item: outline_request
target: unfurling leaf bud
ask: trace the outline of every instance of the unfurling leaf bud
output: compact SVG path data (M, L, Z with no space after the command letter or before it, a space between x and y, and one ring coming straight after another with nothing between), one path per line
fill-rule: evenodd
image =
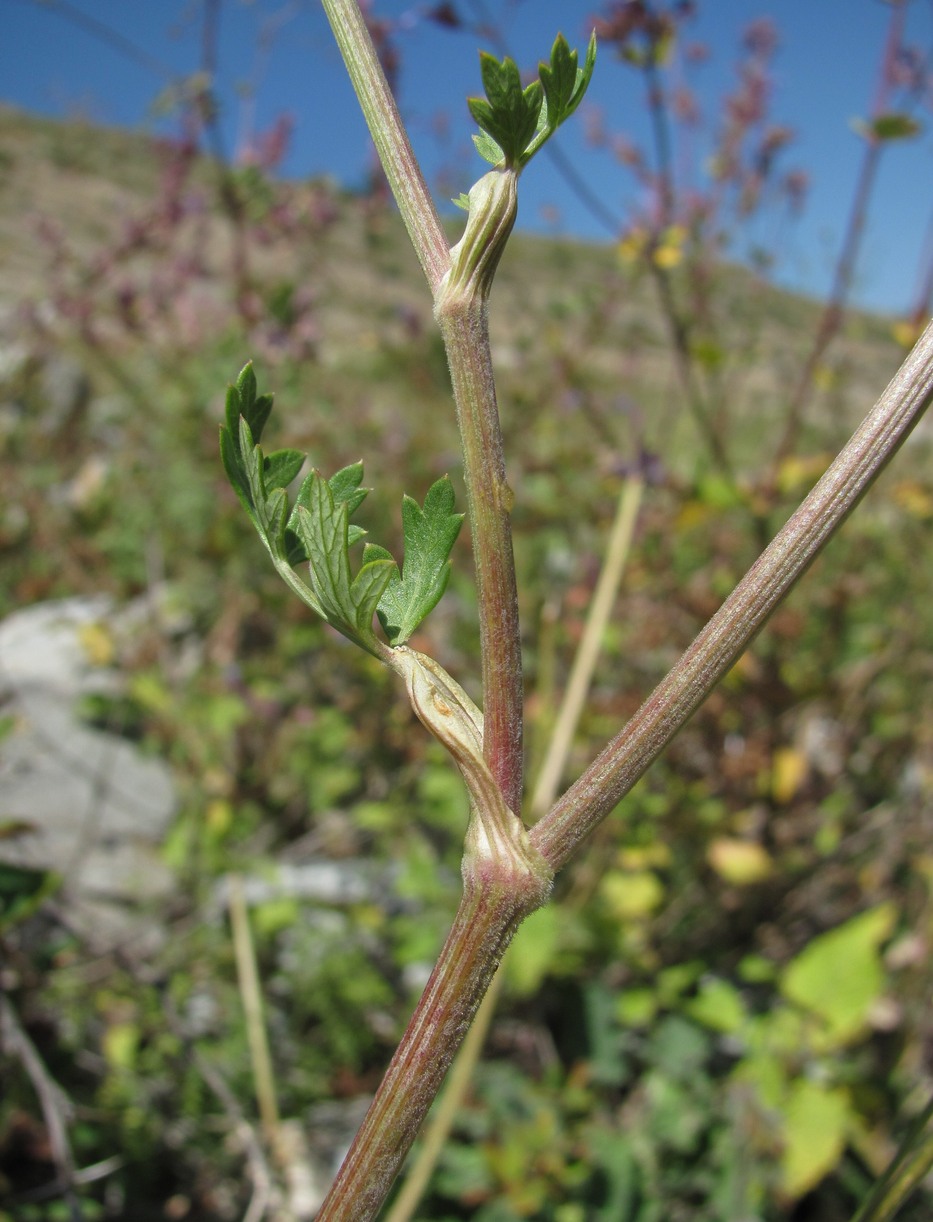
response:
M516 218L517 208L517 174L512 169L491 170L474 184L469 193L469 213L463 237L451 250L451 266L438 292L436 311L442 314L446 302L468 298L487 300L495 272Z

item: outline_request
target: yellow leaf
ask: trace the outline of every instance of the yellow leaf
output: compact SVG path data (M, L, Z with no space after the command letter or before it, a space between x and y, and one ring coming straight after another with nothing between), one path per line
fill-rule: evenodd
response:
M813 939L783 970L780 988L783 995L802 1009L820 1020L820 1029L811 1032L811 1044L824 1049L840 1048L858 1038L868 1025L872 1006L883 993L886 981L880 950L881 944L890 936L897 914L893 904L884 903L859 914L839 926Z
M602 881L600 891L613 917L621 922L636 920L650 916L664 899L664 886L652 871L626 872L613 871L607 874Z
M806 757L796 747L786 747L775 750L772 760L771 792L773 800L780 805L787 805L797 793L806 777L808 769Z
M625 870L636 871L650 867L658 867L663 868L670 865L671 855L669 846L661 841L655 841L650 844L642 846L628 846L619 851L619 863Z
M698 498L684 503L678 512L676 520L676 527L678 531L689 530L706 522L712 515L711 507Z
M846 1095L838 1089L829 1089L818 1083L802 1080L794 1083L784 1106L784 1146L781 1164L784 1191L792 1198L799 1198L816 1186L838 1163L844 1150L849 1116L849 1105Z
M644 231L636 228L630 231L617 245L617 252L621 262L630 264L636 261L644 251L647 236Z
M814 376L814 385L821 390L831 390L837 381L837 375L835 370L826 365L819 365L816 370Z
M756 884L769 877L773 870L773 860L765 848L757 842L742 840L730 837L718 837L710 842L707 851L707 859L711 867L728 883L739 886Z
M102 1049L107 1062L115 1069L128 1071L134 1067L140 1034L137 1024L129 1022L118 1022L108 1027L104 1033L102 1041Z
M215 798L208 802L205 809L205 823L210 832L218 838L222 838L230 828L233 818L233 809L231 803L225 798Z

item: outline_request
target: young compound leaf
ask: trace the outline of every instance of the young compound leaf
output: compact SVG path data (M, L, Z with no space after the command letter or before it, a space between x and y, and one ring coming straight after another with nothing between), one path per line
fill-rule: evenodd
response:
M222 461L230 482L251 519L262 534L255 501L247 469L247 456L258 442L273 407L273 395L258 395L255 375L250 361L241 371L234 385L228 387L225 406L225 422L220 431L220 444ZM296 451L282 451L266 460L273 464L268 486L272 488L284 487L295 476L304 458ZM242 421L246 423L247 451L243 447ZM285 479L280 478L291 468L291 474ZM262 503L266 499L263 490Z
M353 514L367 496L370 489L360 487L363 476L363 464L359 461L338 471L327 481L336 503L346 503L348 519ZM289 563L295 565L310 558L302 543L297 526L297 517L299 506L310 507L311 488L315 479L320 478L316 472L311 472L303 482L287 524L286 539ZM367 533L359 526L350 523L348 527L348 543L350 547Z
M590 39L583 67L578 67L578 53L570 48L563 35L559 34L552 48L549 64L541 63L539 67L540 80L522 88L517 65L507 57L501 62L487 53L481 52L481 74L487 99L469 98L468 104L471 114L482 131L473 137L479 154L491 164L520 170L554 132L578 107L589 85L595 63L596 51L595 33Z
M563 35L558 35L552 48L549 64L541 63L538 68L545 98L537 133L525 151L521 165L525 165L560 125L574 113L584 96L591 80L596 58L595 32L590 39L583 67L578 67L578 54L576 50L571 50Z
M377 608L380 621L392 645L402 645L437 604L445 590L450 574L450 553L462 525L463 515L454 512L454 490L447 476L433 484L426 495L423 509L412 497L404 496L402 513L405 550L402 572L393 571ZM364 552L364 561L375 562L392 558L382 549L370 544Z
M481 76L488 101L480 98L468 98L468 106L475 122L500 146L507 166L519 166L526 148L534 135L544 96L540 82L533 82L523 89L517 65L508 56L500 62L487 52L480 52ZM487 152L481 150L482 155L487 157Z
M272 395L256 396L256 380L251 361L242 368L234 385L227 387L227 398L225 410L225 422L220 427L220 451L223 465L236 493L250 517L255 522L254 507L245 468L239 423L243 418L249 427L249 445L251 449L258 440L272 409Z
M303 502L297 505L291 521L310 563L310 585L326 619L346 636L374 652L375 638L372 627L373 614L396 567L394 560L380 556L364 563L356 578L351 578L348 550L350 540L349 505L351 499L338 500L329 482L315 471L302 487Z
M265 456L258 439L272 408L272 395L259 396L252 367L248 364L228 392L224 423L219 430L222 462L233 486L284 581L307 605L355 642L378 656L385 648L372 631L376 609L397 566L389 554L366 558L355 578L351 577L348 548L366 533L348 520L359 506L370 490L361 487L363 472L362 462L345 467L327 481L314 470L303 482L291 511L286 490L304 463L304 454L287 448ZM310 561L310 585L300 579L292 567L302 561Z
M542 62L539 66L539 73L547 103L549 123L553 128L562 121L576 89L579 71L582 78L582 70L577 69L577 50L571 50L563 35L559 33L553 47L549 66Z

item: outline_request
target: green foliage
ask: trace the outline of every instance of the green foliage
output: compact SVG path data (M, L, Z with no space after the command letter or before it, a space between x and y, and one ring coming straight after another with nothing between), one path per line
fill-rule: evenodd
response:
M495 144L496 155L493 165L503 160L508 167L518 166L536 130L543 103L543 90L540 82L533 82L523 89L517 66L508 56L501 63L488 52L480 52L480 59L482 80L488 101L477 98L468 99L468 105L472 116ZM493 160L479 141L477 145L486 160Z
M591 35L583 67L578 67L578 52L570 49L563 35L559 33L553 45L549 63L539 65L539 79L523 88L516 63L507 57L500 61L488 53L481 52L481 76L487 100L472 98L468 99L469 112L483 131L473 139L482 157L492 164L520 171L558 128L577 109L588 87L595 64L596 50L595 34Z
M449 555L462 525L463 515L452 512L455 498L451 483L445 475L429 489L422 509L410 496L404 496L402 512L405 549L402 571L394 568L378 606L379 619L392 645L404 644L436 605L446 589L450 573ZM390 554L376 545L369 544L364 551L364 561L392 560Z
M880 944L890 936L896 917L894 905L886 903L862 913L837 928L814 939L784 971L781 986L784 996L820 1020L824 1027L818 1041L829 1048L842 1046L863 1032L868 1021L870 1009L883 989L884 975L879 950Z
M329 483L315 472L304 483L290 521L303 549L303 557L309 561L310 581L315 597L314 608L333 626L353 640L376 652L372 623L376 608L396 567L391 557L365 560L355 577L351 576L348 548L351 542L348 501L337 499Z
M402 510L405 548L402 574L390 553L381 546L367 543L359 571L351 573L349 549L367 533L349 520L369 491L360 487L363 476L362 462L344 468L327 480L314 470L305 478L290 508L286 488L300 472L305 456L296 450L280 450L264 456L259 440L272 409L272 395L258 395L255 375L249 362L227 392L225 424L221 426L221 457L228 477L281 575L302 600L337 630L378 657L379 643L372 628L376 611L392 646L403 644L438 603L450 577L450 553L461 527L463 515L453 513L454 491L446 476L429 488L423 508L405 495ZM304 562L309 564L309 585L298 579L291 566Z
M362 464L344 469L327 482L315 470L304 480L291 511L286 490L304 464L304 455L294 450L283 450L264 456L259 440L272 408L272 395L258 396L255 375L250 362L227 392L226 423L221 426L221 455L225 471L281 575L295 592L319 615L370 652L378 652L371 620L395 566L391 558L364 564L354 578L350 573L349 547L366 533L349 523L350 513L359 506L367 492L358 488L362 478ZM292 564L309 561L310 588L293 573Z

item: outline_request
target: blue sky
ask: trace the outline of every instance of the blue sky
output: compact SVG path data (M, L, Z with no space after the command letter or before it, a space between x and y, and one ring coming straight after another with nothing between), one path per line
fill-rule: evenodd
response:
M890 9L878 0L701 0L689 36L708 44L712 56L696 78L705 112L715 116L718 100L732 83L741 31L754 16L773 17L782 42L774 66L774 119L792 126L797 137L783 164L806 169L812 186L804 218L794 226L775 229L773 221L751 236L768 243L779 233L779 280L817 296L827 291L863 148L848 124L870 108ZM31 111L153 129L153 100L169 82L200 67L201 3L191 0L5 0L5 59L0 98ZM251 122L260 131L285 112L295 124L284 172L298 177L326 173L351 186L362 182L369 163L369 141L320 6L315 0L225 0L221 7L217 86L228 144L233 149ZM476 35L445 30L421 17L430 4L400 0L375 0L375 12L400 23L402 109L430 182L446 170L449 194L469 187L485 166L471 150L465 95L480 92ZM855 284L858 302L884 311L905 312L915 303L933 212L933 147L926 110L920 138L886 149ZM494 16L519 66L526 69L546 54L558 29L575 45L582 45L600 0L510 0L482 5L462 0L454 5L466 15L481 7ZM522 177L519 225L603 241L609 235L578 201L549 160L540 156ZM586 147L583 122L577 116L555 137L599 198L619 219L641 196L630 176L606 155ZM603 48L590 96L612 126L640 142L646 133L642 86L636 74ZM914 0L908 10L908 38L927 51L933 43L933 0ZM450 125L446 143L436 136L439 115Z

